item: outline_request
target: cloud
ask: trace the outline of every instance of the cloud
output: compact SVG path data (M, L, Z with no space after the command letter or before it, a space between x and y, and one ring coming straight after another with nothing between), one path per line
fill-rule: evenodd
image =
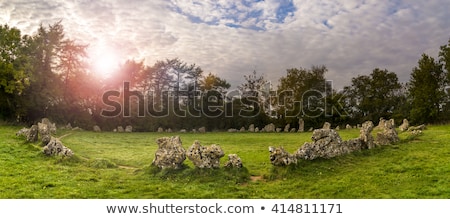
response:
M450 36L450 15L444 6L446 0L412 1L389 0L391 1L361 0L342 1L292 0L246 0L232 1L226 0L204 1L193 0L147 1L143 0L91 1L84 0L76 1L51 0L45 1L13 0L0 2L0 22L15 26L26 32L32 33L40 23L49 24L62 20L68 36L82 42L88 43L93 47L106 44L117 49L122 57L144 59L151 65L157 60L177 57L187 62L199 65L207 72L212 72L227 80L235 86L243 82L243 74L250 74L254 70L264 75L274 83L286 73L286 69L296 67L308 68L314 65L326 65L329 70L327 78L334 81L336 88L348 85L353 77L364 74L370 74L374 68L383 68L396 72L402 81L408 81L411 70L416 64L422 52L436 57L441 45L446 44Z

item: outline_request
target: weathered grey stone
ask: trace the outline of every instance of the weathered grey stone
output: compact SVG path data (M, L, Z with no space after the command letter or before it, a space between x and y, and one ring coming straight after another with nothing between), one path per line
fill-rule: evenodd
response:
M257 128L256 126L255 131L255 132L259 132L260 131L258 126Z
M167 128L169 129L166 129L167 134L168 133L172 133L173 132L171 128Z
M354 151L360 150L366 148L370 149L374 147L374 142L372 137L371 132L374 126L371 121L366 121L368 122L363 123L360 130L360 134L359 138L352 139L345 141L343 141L336 130L328 129L318 129L314 130L311 138L313 142L307 142L302 145L294 154L298 159L313 160L319 158L331 158L339 156L350 153Z
M278 133L282 131L282 129L280 128L276 128L276 132Z
M129 125L125 127L125 132L130 133L133 131L133 127L130 125Z
M155 141L158 145L158 149L155 153L154 161L153 159L152 165L156 166L162 169L168 168L173 169L180 169L184 160L186 159L186 150L182 146L181 140L179 136L173 136L171 137L165 137L159 138Z
M220 146L215 144L206 147L201 145L199 141L196 140L191 147L187 150L186 155L193 163L197 168L219 168L220 166L220 158L224 156L224 153Z
M188 131L185 129L181 129L180 132L182 133L186 133Z
M93 128L93 131L96 132L101 132L101 128L97 125L96 124Z
M41 121L41 123L46 124L48 127L50 135L51 134L56 134L57 128L56 129L56 124L51 122L48 118L43 118Z
M206 128L204 127L200 127L198 130L199 133L206 133Z
M311 127L310 128L308 131L308 132L312 132L314 129L315 128Z
M72 130L73 127L72 127L71 123L68 123L65 127L65 129L70 130Z
M367 121L363 123L361 128L360 131L360 138L363 144L362 147L363 148L371 149L375 147L375 145L373 137L371 133L374 127L374 125L372 121Z
M331 124L329 122L325 122L322 129L331 129Z
M264 131L267 132L275 132L276 130L275 125L272 123L269 124L264 127Z
M38 140L38 132L39 134L38 126L36 125L32 125L28 132L26 138L27 136L27 142L37 142Z
M376 135L376 141L375 139L376 144L381 145L388 145L396 142L400 140L399 139L397 132L392 124L392 123L393 122L382 119L380 119L380 124L379 122L378 129L380 130Z
M336 126L335 130L338 131L340 130L340 126Z
M298 124L299 122L299 127L298 132L304 132L304 124L305 126L304 121L302 118L300 118Z
M113 129L114 134L115 133L119 131L115 128L116 129Z
M38 129L39 135L41 139L42 145L44 146L48 144L50 142L51 138L50 130L48 124L49 123L38 123Z
M160 126L157 130L158 133L160 133L164 132L164 129L161 127Z
M403 132L408 130L409 128L409 121L405 118L402 123L399 127L399 130Z
M125 132L124 128L122 126L118 126L117 129L118 132L121 133Z
M197 133L197 130L196 129L192 129L192 133Z
M346 127L346 129L352 129L352 126L349 124L347 124Z
M284 132L290 132L290 124L287 124L284 128Z
M387 122L384 118L380 118L378 125L373 129L378 130L384 130L384 129L386 125L385 123Z
M301 147L300 147L294 155L298 158L308 160L313 160L319 158L330 158L338 156L349 152L347 147L342 147L342 140L338 133L334 130L330 129L318 129L314 130L311 138L314 143L307 142Z
M231 128L227 130L229 133L234 133L238 131L239 130Z
M79 127L76 127L72 128L72 131L83 131L83 129Z
M291 128L290 131L292 133L296 132L297 131L296 128Z
M61 156L70 157L74 155L73 151L65 146L63 145L61 141L57 139L52 137L50 141L48 143L43 149L43 153L49 156Z
M422 131L426 129L426 125L424 124L417 126L412 126L408 128L408 131L414 131L418 130Z
M246 132L245 127L240 127L242 128L238 131L242 132Z
M272 165L277 166L287 166L293 164L297 164L297 157L293 154L291 154L288 152L282 147L276 147L270 146L269 149L269 157L272 164Z
M225 167L230 168L242 168L243 166L241 159L237 154L229 154L228 156L228 160L224 165Z
M29 128L25 128L25 127L21 129L17 132L16 131L16 136L21 137L19 136L27 137L28 133L30 129Z
M255 129L254 124L250 124L249 128L248 129L249 132L255 132Z

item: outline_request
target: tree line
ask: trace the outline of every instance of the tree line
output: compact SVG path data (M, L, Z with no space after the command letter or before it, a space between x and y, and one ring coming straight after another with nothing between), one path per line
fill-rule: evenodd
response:
M356 125L368 120L376 122L381 118L393 119L399 123L405 117L415 124L430 124L450 121L449 96L447 90L450 77L450 41L441 47L437 59L424 53L411 71L410 80L402 84L395 73L386 69L376 68L369 74L365 73L352 78L348 85L341 91L334 90L325 76L328 70L326 66L320 65L309 68L292 68L286 70L286 75L280 78L277 87L273 87L266 79L255 71L243 76L243 82L234 90L230 89L231 85L216 74L203 72L200 66L187 63L178 58L160 60L151 65L146 65L143 61L127 60L109 77L101 77L90 65L87 51L88 47L66 37L61 22L46 26L40 25L34 35L23 35L19 29L5 25L0 26L0 120L4 120L19 123L31 124L45 117L62 124L70 123L89 130L94 124L110 131L118 126L133 125L134 130L143 131L155 131L160 127L174 130L185 129L189 130L204 127L209 131L246 127L253 123L257 128L273 122L278 127L283 127L288 124L292 127L298 128L298 121L301 117L305 122L305 128L320 128L324 122L329 122L334 126Z

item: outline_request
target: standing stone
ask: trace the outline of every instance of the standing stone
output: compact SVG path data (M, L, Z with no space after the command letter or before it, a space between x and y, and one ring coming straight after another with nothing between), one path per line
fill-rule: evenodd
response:
M338 131L340 130L340 127L338 126L336 126L335 130Z
M118 126L117 129L117 130L119 133L123 133L125 131L123 127L122 126Z
M426 128L425 124L421 124L423 125L416 126L412 126L408 128L408 131L422 131L426 129Z
M41 120L41 124L42 123L46 125L47 125L49 132L49 134L56 134L57 128L56 129L56 124L51 122L48 118L44 118Z
M331 124L329 122L325 122L323 126L323 129L331 129Z
M256 126L255 131L255 132L259 132L260 131L258 126L257 128Z
M330 129L314 129L311 139L313 140L313 143L307 142L295 152L296 157L307 160L313 160L319 158L331 158L342 154L347 153L346 148L340 146L343 142L341 138L338 133L334 130Z
M297 159L295 155L291 154L288 152L282 147L278 147L278 148L271 146L269 148L269 157L272 164L272 165L277 166L287 166L293 164L297 164Z
M296 132L296 127L295 129L294 127L290 129L291 134L292 133Z
M69 130L73 130L72 129L71 123L68 123L65 127L65 129Z
M93 128L93 131L96 132L101 132L101 130L99 126L97 125L96 124Z
M20 136L27 137L28 133L30 129L23 127L25 128L20 129L17 133L16 131L16 136Z
M395 121L392 117L389 121L390 122L392 127L395 128Z
M197 133L197 131L194 127L194 129L192 129L192 133Z
M158 133L160 133L164 132L164 129L161 127L160 126L157 130Z
M70 157L74 155L73 151L70 149L64 146L61 141L55 138L51 138L51 139L48 143L43 149L43 153L48 156L61 156Z
M206 128L204 127L200 127L198 130L199 133L206 133Z
M224 156L224 152L223 151L219 145L213 144L210 146L206 147L202 146L198 140L196 140L191 147L187 150L186 155L193 163L197 168L219 168L220 166L220 158Z
M255 129L254 124L250 124L249 128L248 129L249 132L255 132Z
M241 127L240 132L246 132L245 127Z
M404 120L403 118L403 122L399 127L400 131L401 131L403 132L408 130L409 126L409 121L405 118Z
M380 118L378 125L375 127L375 129L380 130L384 130L385 126L386 121L387 122L384 118Z
M235 129L231 128L227 130L229 133L233 133L237 132L237 129Z
M48 124L49 123L38 123L38 128L39 136L41 137L41 141L43 146L47 145L50 142L51 138L50 130Z
M186 133L188 131L186 129L182 129L181 128L180 133Z
M229 154L228 157L229 160L224 164L225 167L230 168L242 168L243 166L241 159L237 154Z
M308 132L312 132L314 130L313 127L310 127L308 131Z
M280 128L276 128L276 132L278 133L282 131L282 129Z
M284 132L289 132L290 130L290 124L287 124L284 128Z
M32 125L28 132L26 138L27 136L27 142L37 142L38 140L38 126L36 125Z
M351 125L349 124L347 124L346 127L346 129L352 129Z
M300 118L298 124L299 122L299 127L298 132L304 132L304 124L305 126L304 121L302 118Z
M171 128L169 128L165 131L168 133L172 133L173 132Z
M158 149L155 153L155 157L152 163L152 165L156 166L162 169L168 168L173 169L178 169L182 168L182 164L186 157L186 150L182 146L181 139L177 136L170 137L165 137L159 138L155 141L158 145Z
M373 137L371 133L374 127L374 125L372 121L367 121L363 123L361 128L360 131L360 138L363 144L362 148L364 148L371 149L375 147L374 141Z
M133 128L131 125L128 125L127 127L126 125L125 132L130 133L132 132Z
M378 127L381 131L378 132L376 138L376 143L379 145L388 145L395 142L399 141L399 138L397 133L391 121L387 121L383 119L381 119L379 124Z
M276 130L275 125L272 123L269 124L264 127L265 132L275 132Z

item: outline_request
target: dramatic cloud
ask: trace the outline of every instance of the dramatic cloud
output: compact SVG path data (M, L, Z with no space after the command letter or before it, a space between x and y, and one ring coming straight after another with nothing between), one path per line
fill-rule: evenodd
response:
M336 89L349 84L352 77L364 74L370 74L374 68L385 68L398 74L401 81L407 81L412 70L423 52L436 57L440 46L446 44L450 36L450 19L445 0L415 1L392 0L388 1L366 0L333 1L311 0L241 0L237 1L221 0L210 1L190 0L166 0L91 1L85 0L73 1L51 0L46 1L12 0L0 0L0 23L18 27L25 33L33 33L41 23L45 25L54 23L61 20L69 37L90 45L93 50L110 46L123 59L129 58L144 59L149 65L158 60L177 57L189 63L194 63L200 66L207 72L213 72L226 79L235 86L242 82L244 74L249 74L254 70L270 79L274 84L286 73L286 69L296 67L308 68L314 65L325 65L330 70L326 77L333 81Z

